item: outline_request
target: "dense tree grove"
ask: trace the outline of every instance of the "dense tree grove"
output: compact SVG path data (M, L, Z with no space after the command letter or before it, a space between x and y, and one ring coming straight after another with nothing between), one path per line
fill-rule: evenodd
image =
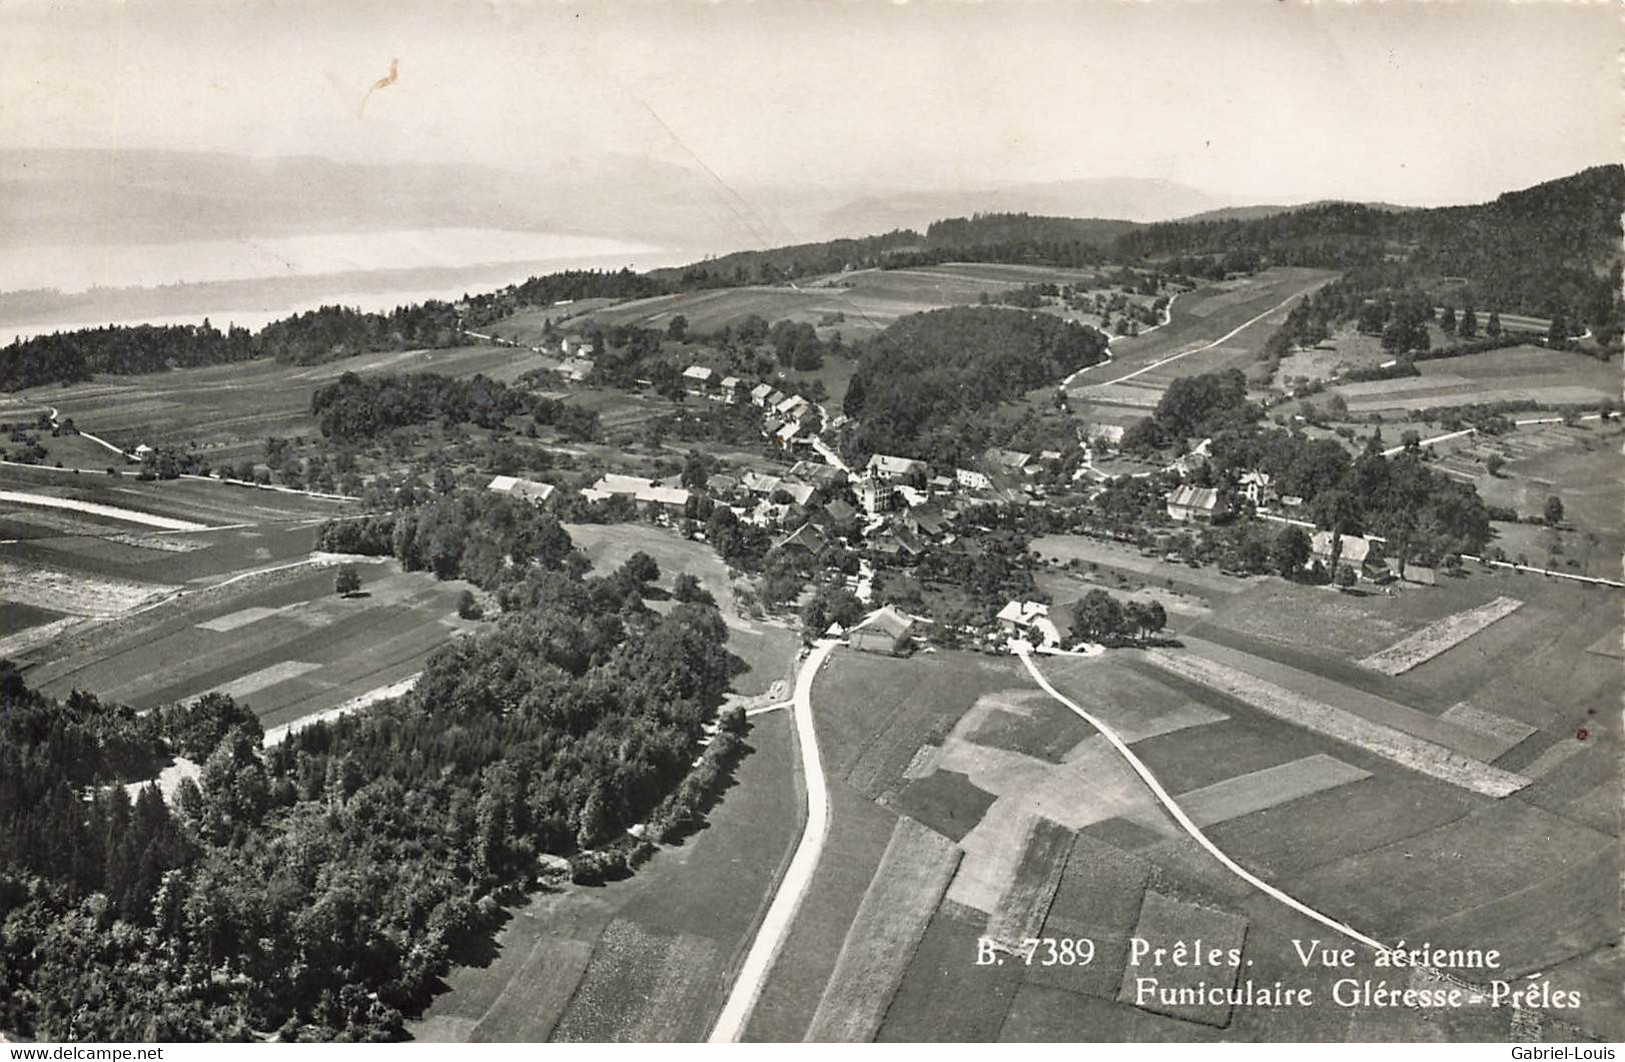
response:
M1314 439L1292 432L1239 430L1215 435L1212 449L1216 478L1229 483L1242 471L1257 468L1273 476L1276 490L1304 498L1306 509L1320 527L1346 534L1375 534L1387 539L1386 553L1409 562L1438 563L1450 554L1479 551L1490 541L1490 513L1471 485L1430 470L1418 450L1408 448L1390 458L1382 456L1381 435L1375 436L1365 452L1353 460L1335 439Z
M1245 377L1239 370L1231 369L1175 379L1160 398L1151 416L1134 424L1124 436L1124 449L1145 451L1183 444L1186 439L1209 437L1225 430L1251 424L1261 416L1261 411L1246 399L1247 387Z
M266 750L253 714L218 694L143 716L76 693L61 704L30 690L9 663L0 667L0 979L0 1027L48 1040L399 1039L404 1015L420 1011L441 974L480 933L492 929L499 899L535 878L542 854L570 857L580 879L623 871L636 856L624 830L643 821L657 840L688 830L728 776L744 722L734 712L693 768L701 739L737 663L723 648L728 632L714 605L693 594L662 615L644 605L646 562L594 579L555 556L553 565L507 564L491 575L505 610L499 622L434 653L413 693L333 722L313 724ZM150 784L132 801L119 783L150 776L176 752L203 762L198 782L183 781L168 804ZM439 504L465 505L452 497L416 507L421 521ZM495 509L483 514L482 529L502 522Z
M501 428L510 417L529 414L537 426L553 426L574 439L594 439L599 431L597 414L555 399L530 394L477 374L465 379L430 372L360 376L347 371L334 382L314 390L310 407L324 436L343 442L368 441L398 428L441 422L452 424L473 423L486 428Z
M848 447L857 455L888 453L916 456L948 468L985 448L988 428L985 410L1035 387L1056 384L1070 373L1104 359L1107 342L1101 332L1049 315L995 307L956 307L901 318L865 345L854 379L855 390L848 390L845 412L862 420Z

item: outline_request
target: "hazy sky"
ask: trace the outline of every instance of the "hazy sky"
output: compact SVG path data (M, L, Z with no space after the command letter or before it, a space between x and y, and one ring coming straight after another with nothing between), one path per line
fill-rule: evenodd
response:
M707 166L734 186L758 183L981 187L1081 177L1157 176L1256 201L1334 196L1416 203L1472 201L1621 156L1621 7L1612 3L1301 4L1266 2L698 3L559 4L249 0L68 5L9 0L0 9L0 146L162 147L405 162L426 158L536 169L619 151ZM398 57L399 80L362 100Z

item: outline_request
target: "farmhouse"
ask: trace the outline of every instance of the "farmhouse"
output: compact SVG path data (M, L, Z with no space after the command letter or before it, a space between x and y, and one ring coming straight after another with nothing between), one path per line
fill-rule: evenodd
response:
M1125 430L1124 425L1096 424L1088 427L1087 436L1091 441L1116 446L1121 445Z
M530 501L534 505L540 505L546 502L555 491L554 485L532 481L512 476L498 475L493 478L488 485L489 490Z
M685 488L666 486L637 477L614 473L607 473L591 487L582 490L581 495L590 501L619 496L631 498L640 510L656 509L679 515L685 511L691 494Z
M825 544L823 533L812 523L806 521L776 543L773 548L804 559L814 558L821 552Z
M991 490L993 485L988 476L979 471L961 468L955 470L955 481L962 487L972 490Z
M564 360L553 370L559 375L573 382L580 382L586 379L592 372L595 367L595 361L581 356Z
M1360 571L1369 563L1375 563L1372 557L1373 543L1369 539L1362 536L1344 534L1340 536L1342 541L1341 552L1337 562L1349 565ZM1332 559L1332 532L1323 530L1314 532L1311 537L1311 548L1313 559L1329 566Z
M1272 477L1265 472L1253 470L1242 474L1238 482L1239 488L1244 497L1256 507L1264 507L1274 500L1276 495L1272 487Z
M131 455L138 460L144 461L152 457L155 452L153 447L144 443L138 445L131 451Z
M764 407L768 405L769 396L775 392L771 384L763 383L753 388L749 394L750 400L753 405L760 407Z
M840 469L814 461L800 460L790 469L789 478L813 484L819 487L829 487L837 485L846 479L846 474Z
M907 482L917 487L924 485L929 472L928 466L924 462L913 459L881 454L873 454L866 467L868 473L891 482Z
M774 440L781 447L788 448L796 442L802 426L799 421L791 420L779 428L774 434Z
M714 372L710 368L691 364L682 374L683 384L686 392L691 395L704 397L709 394L713 385Z
M1012 636L1024 636L1032 632L1037 632L1039 644L1056 645L1061 641L1060 632L1050 618L1048 605L1031 601L1010 601L1001 609L996 618L1004 630Z
M799 482L787 478L780 481L779 489L787 493L796 505L805 506L809 504L816 492L816 488L808 484Z
M783 399L773 407L774 415L789 420L797 421L806 416L811 409L811 403L801 395L797 394Z
M1169 517L1175 521L1186 522L1210 522L1218 510L1218 491L1214 488L1202 488L1186 485L1177 488L1168 496L1166 506Z
M1032 453L1016 451L994 447L986 451L982 456L982 464L991 472L1002 472L1010 474L1021 474L1033 463Z
M731 404L740 404L745 394L742 381L737 376L727 376L722 379L720 385L721 390L720 398Z
M905 655L910 647L914 620L890 606L886 606L853 632L848 641L853 649L896 656Z
M741 487L750 494L770 496L780 487L783 481L780 477L767 475L752 470L744 473L739 482Z

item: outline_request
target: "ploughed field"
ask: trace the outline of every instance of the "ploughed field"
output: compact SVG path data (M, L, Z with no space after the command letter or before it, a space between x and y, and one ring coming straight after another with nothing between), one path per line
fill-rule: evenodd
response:
M1235 876L1183 831L1106 740L1037 686L1014 658L943 652L899 660L839 650L812 697L831 793L832 819L825 857L747 1031L748 1038L1207 1040L1472 1038L1505 1041L1515 1034L1613 1039L1625 1032L1613 938L1617 935L1620 646L1617 591L1474 569L1437 586L1358 596L1263 577L1181 589L1169 621L1179 645L1086 658L1037 657L1037 667L1068 697L1112 727L1213 842L1244 867L1309 906L1387 944L1501 951L1500 968L1453 970L1464 982L1580 993L1579 1007L1474 1003L1427 1011L1348 1004L1346 978L1413 985L1411 970L1376 966L1371 953ZM1308 1007L1197 1002L1155 989L1234 986L1310 988ZM1238 966L1175 967L1137 949L1195 942L1238 951ZM1293 946L1355 947L1350 969L1303 963ZM1083 576L1059 570L1046 576L1062 590ZM1154 586L1162 580L1126 567L1115 570ZM992 940L1003 962L985 960ZM871 926L880 906L894 916Z
M343 599L333 592L335 557L312 554L320 521L354 511L349 505L316 498L194 480L147 482L90 473L8 467L0 477L0 527L10 540L0 567L0 613L5 616L0 655L19 662L35 686L61 696L75 688L142 709L214 691L228 692L254 709L268 729L327 710L416 674L432 651L470 625L456 617L456 598L463 584L400 572L394 563L354 557L362 572L363 592Z

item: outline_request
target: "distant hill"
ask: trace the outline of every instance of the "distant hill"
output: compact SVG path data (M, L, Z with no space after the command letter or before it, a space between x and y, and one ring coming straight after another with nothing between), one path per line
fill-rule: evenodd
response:
M0 249L36 243L151 243L441 227L459 227L631 237L683 250L756 244L750 223L703 172L642 157L609 156L586 161L560 155L533 172L434 162L392 167L308 157L258 159L232 155L145 150L0 150Z
M1063 181L1023 184L1002 188L970 191L888 192L860 198L827 214L823 223L835 232L870 232L899 227L922 229L937 219L980 214L1027 214L1052 217L1116 219L1137 222L1166 221L1228 206L1225 201L1195 188L1174 181L1139 178L1092 178Z
M1174 220L1185 222L1222 221L1243 221L1256 220L1281 214L1337 204L1344 202L1339 200L1316 200L1308 203L1285 205L1261 205L1226 207ZM1386 203L1375 202L1360 204L1372 209L1393 212L1409 210L1414 208Z

